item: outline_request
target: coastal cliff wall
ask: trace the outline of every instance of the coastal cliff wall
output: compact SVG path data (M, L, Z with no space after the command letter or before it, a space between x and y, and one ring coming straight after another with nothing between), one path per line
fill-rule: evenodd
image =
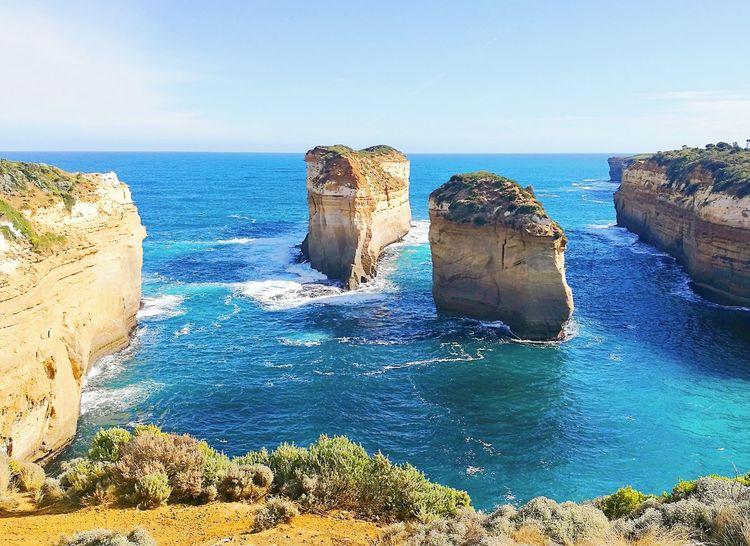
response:
M127 186L113 174L70 174L50 167L2 161L0 165L0 345L3 349L0 361L0 450L20 460L35 460L55 452L68 443L75 434L80 408L80 395L85 376L92 363L102 356L124 348L135 325L141 290L142 242L145 232Z
M615 156L608 158L608 160L610 181L615 182L621 182L624 170L626 169L634 163L635 159L632 157Z
M377 260L386 246L401 239L409 231L411 217L409 201L409 161L403 154L388 146L378 146L358 151L343 146L315 147L306 153L305 159L307 166L307 194L309 214L308 234L302 246L303 253L314 268L324 273L330 278L340 280L348 289L353 289L375 277L377 270Z
M551 220L529 190L524 190L511 180L487 172L479 172L455 176L431 194L429 200L430 228L429 236L433 266L433 294L437 307L450 312L486 320L501 320L517 337L534 340L560 339L573 309L572 293L565 279L564 252L567 241L561 228Z
M750 186L750 178L724 181L722 173L712 171L713 162L704 167L699 160L694 166L675 172L678 165L665 156L640 159L625 171L621 185L614 197L618 224L637 234L645 241L673 255L685 268L691 277L698 292L718 303L750 306L750 195L745 195L746 186Z

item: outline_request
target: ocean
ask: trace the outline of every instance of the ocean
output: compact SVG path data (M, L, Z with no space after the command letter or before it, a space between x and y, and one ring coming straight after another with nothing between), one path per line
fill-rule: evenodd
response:
M166 430L190 433L233 455L287 441L305 445L321 434L343 434L400 462L411 462L436 481L468 491L478 508L525 501L537 495L576 501L604 494L627 484L654 494L670 488L677 480L712 473L733 475L750 471L750 310L715 306L693 293L687 276L671 257L639 242L637 237L614 225L613 184L607 180L607 155L410 155L413 228L404 241L389 247L381 262L377 280L355 292L343 292L296 258L306 229L305 167L302 154L5 152L8 159L45 162L72 171L115 171L129 185L149 235L144 242L143 306L132 346L97 363L86 379L79 432L66 457L80 453L99 426L155 422ZM431 295L431 263L428 242L427 195L456 172L487 169L531 185L549 213L567 231L566 267L576 306L568 340L560 343L531 344L511 340L497 324L438 316Z

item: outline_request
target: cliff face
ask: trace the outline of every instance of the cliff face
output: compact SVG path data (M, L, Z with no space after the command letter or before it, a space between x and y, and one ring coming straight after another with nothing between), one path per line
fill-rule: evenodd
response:
M307 193L309 213L309 230L301 249L314 268L326 274L329 278L341 280L347 288L353 289L376 276L378 258L384 247L401 239L409 231L411 218L409 202L409 162L403 154L388 146L378 146L357 151L341 146L315 147L306 153L305 159L307 166Z
M45 166L0 161L0 345L3 349L0 362L0 450L22 460L38 459L63 447L75 434L80 407L80 395L85 374L96 359L126 346L135 323L140 298L143 228L127 187L113 174L72 174Z
M567 241L561 228L549 218L530 190L523 189L511 180L486 172L480 172L454 176L431 194L429 200L430 228L429 235L433 266L433 294L438 309L486 320L501 320L517 337L534 340L559 339L573 309L572 293L565 280L564 251Z
M669 154L688 156L688 150L662 154L638 160L624 173L622 183L614 197L618 224L637 234L645 241L673 255L685 268L693 280L697 290L707 297L720 303L750 306L750 184L750 167L744 171L741 164L722 168L715 157L706 162L700 159L691 164ZM732 159L742 159L741 154L747 154L745 166L750 165L750 153L742 151L733 155Z
M634 163L635 159L632 157L615 156L608 158L608 160L610 181L615 182L621 182L624 170Z

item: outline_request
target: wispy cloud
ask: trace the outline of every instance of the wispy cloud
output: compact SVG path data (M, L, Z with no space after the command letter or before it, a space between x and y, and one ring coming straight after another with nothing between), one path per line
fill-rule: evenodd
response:
M19 129L37 127L91 136L92 140L104 132L136 137L147 135L153 139L184 141L187 135L201 135L203 139L230 135L233 129L195 111L175 104L165 89L178 84L184 76L166 67L155 66L146 59L138 58L120 48L121 37L100 31L94 37L32 9L12 7L7 4L0 6L0 18L3 22L3 31L0 35L0 63L3 67L4 76L0 91L0 127L7 142L0 141L0 145L14 145L10 140Z

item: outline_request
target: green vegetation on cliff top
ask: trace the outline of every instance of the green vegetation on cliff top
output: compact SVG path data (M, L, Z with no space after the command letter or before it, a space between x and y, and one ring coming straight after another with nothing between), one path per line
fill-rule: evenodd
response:
M93 438L87 457L65 461L59 478L46 477L43 468L33 463L22 463L0 454L0 497L9 489L35 493L41 507L63 502L83 505L112 504L150 509L169 503L198 504L217 501L267 502L260 522L256 521L256 528L265 528L290 519L300 511L319 513L332 509L349 510L359 517L382 523L399 522L384 529L379 544L427 545L506 544L529 543L520 538L530 526L535 528L536 544L639 544L655 537L679 537L722 546L745 544L750 522L746 499L750 498L750 476L727 477L710 476L678 483L671 492L650 496L628 486L603 497L584 502L559 502L538 496L522 506L504 505L489 513L474 511L467 493L431 482L419 470L407 464L397 465L380 453L372 455L345 437L321 437L307 448L283 443L271 452L264 449L231 458L191 436L163 432L153 425L137 425L132 431L119 428L101 429ZM675 539L665 544L684 544Z
M337 144L339 145L322 146L318 146L312 150L321 150L326 157L345 156L370 156L394 154L403 155L399 151L392 147L385 145L378 145L358 150L355 150L345 145Z
M40 251L48 249L57 244L62 242L66 239L62 236L47 232L39 234L35 231L28 220L17 210L4 200L0 199L0 221L5 221L10 223L13 229L6 225L0 226L0 231L7 240L12 240L18 237L18 233L22 237L29 241L34 250Z
M531 187L523 188L514 180L486 171L473 172L453 175L448 182L432 192L429 198L439 205L448 204L446 218L456 223L473 223L477 225L500 223L516 225L526 225L536 222L534 216L541 220L549 218L542 205L536 198ZM562 234L562 229L552 221L552 229Z
M45 164L18 162L4 159L0 159L0 193L11 194L23 194L27 192L30 185L46 193L59 197L64 203L66 207L70 210L75 201L73 193L77 183L84 179L80 173L73 174Z
M720 142L715 145L710 143L704 148L684 148L679 150L660 152L655 154L635 156L636 158L649 160L666 169L668 178L672 186L679 187L682 192L688 195L692 194L702 187L700 183L691 180L694 174L701 169L710 173L713 179L711 191L724 193L738 197L750 196L750 150L741 148L736 144L731 144Z

